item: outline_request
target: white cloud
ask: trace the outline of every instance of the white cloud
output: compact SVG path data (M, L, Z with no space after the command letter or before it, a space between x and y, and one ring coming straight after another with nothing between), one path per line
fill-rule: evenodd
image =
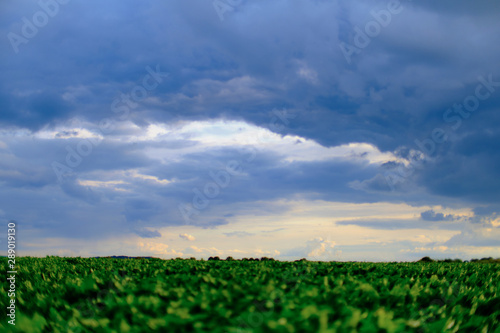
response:
M306 62L298 60L295 61L295 62L298 68L297 71L297 75L307 81L308 83L313 84L318 84L318 75L316 71L314 69L310 68Z
M169 250L169 246L166 244L161 243L157 242L142 242L142 241L137 243L140 252L144 253L148 255L165 256L181 256L184 254L181 252L179 252L174 249Z
M184 234L179 234L179 237L185 240L192 241L196 240L195 239L195 237L186 233L182 233Z
M172 182L174 180L160 179L157 177L149 175L139 173L139 171L134 169L123 172L126 176L135 178L150 182L159 184L164 185L166 185Z
M240 121L220 120L211 120L169 123L153 123L141 128L129 121L117 122L115 130L104 138L94 124L77 120L71 121L51 129L44 129L33 134L29 131L16 131L15 136L32 136L37 139L92 139L98 142L104 139L122 144L139 143L145 144L144 153L152 159L158 159L166 163L182 160L185 155L195 153L204 152L208 149L212 149L228 147L236 148L252 146L258 149L272 152L287 162L339 160L358 162L367 162L371 164L381 164L391 161L407 163L404 159L399 158L389 152L382 152L374 145L362 142L353 142L333 147L324 147L313 140L294 135L287 135L283 136L268 129ZM140 177L164 184L168 182L137 173L132 177ZM167 143L175 144L179 142L191 142L180 147L171 148ZM12 133L3 131L0 137L10 137ZM165 147L158 147L152 143L165 142ZM0 147L6 146L4 142Z
M330 254L329 251L335 247L335 242L333 241L326 240L321 237L318 237L314 239L307 242L307 257L318 258L322 257L326 254Z
M145 152L150 158L159 159L166 163L182 159L184 155L200 152L204 152L208 149L222 147L242 147L251 146L261 150L271 151L287 162L306 161L344 160L381 164L391 161L405 163L406 161L389 152L382 152L375 146L369 143L357 142L331 147L324 147L313 140L294 135L287 135L283 136L268 129L246 123L242 121L214 120L205 121L180 122L173 124L163 124L159 123L151 124L146 129L141 129L142 134L120 138L126 142L158 142L173 143L188 140L194 144L179 148L170 148L146 147Z
M121 180L108 181L86 180L78 180L78 184L82 186L102 188L111 189L115 191L120 191L124 192L127 191L127 190L116 185L122 185L127 183Z
M212 256L215 255L220 256L224 254L226 252L221 250L214 247L205 248L201 248L196 246L191 246L184 251L187 253L195 253L200 257Z
M259 249L256 249L254 252L254 256L258 256L256 257L263 256L278 256L280 255L280 251L276 250L272 251Z

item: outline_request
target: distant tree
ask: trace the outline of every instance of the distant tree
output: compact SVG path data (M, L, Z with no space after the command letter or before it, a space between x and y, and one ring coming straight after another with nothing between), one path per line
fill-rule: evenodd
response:
M422 258L418 261L421 262L434 262L434 260L427 256Z
M229 256L226 258L226 261L234 261L233 257Z

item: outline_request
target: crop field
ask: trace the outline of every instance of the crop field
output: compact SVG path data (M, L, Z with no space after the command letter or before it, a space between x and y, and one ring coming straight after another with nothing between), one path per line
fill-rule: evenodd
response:
M96 258L22 257L17 259L16 326L8 325L5 318L0 322L0 331L33 332L328 332L500 332L500 264L469 262L366 263L350 262L311 262L307 261L285 262L270 260L263 261L126 259ZM1 284L1 302L4 310L8 301L8 283L4 278ZM2 258L3 267L7 267L7 258Z

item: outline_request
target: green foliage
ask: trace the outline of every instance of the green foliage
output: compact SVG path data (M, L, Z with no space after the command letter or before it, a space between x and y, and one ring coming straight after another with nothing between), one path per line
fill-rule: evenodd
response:
M500 331L500 265L495 263L459 262L368 263L313 262L304 260L293 262L282 262L264 258L260 260L220 260L213 258L209 261L183 260L48 257L44 258L21 257L17 259L16 327L9 325L5 319L0 322L0 332L143 332L147 331L176 332L494 332ZM8 303L7 282L4 278L0 283L0 297L2 308ZM6 258L2 258L2 265L7 266Z

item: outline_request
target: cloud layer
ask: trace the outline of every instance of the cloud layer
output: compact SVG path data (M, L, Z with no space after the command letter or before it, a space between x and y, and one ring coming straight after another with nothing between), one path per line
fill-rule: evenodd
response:
M500 85L498 4L487 1L418 1L318 1L303 3L284 1L244 1L225 12L216 9L210 1L191 4L182 1L106 2L88 1L84 3L49 0L36 3L7 1L0 5L0 33L5 36L0 46L4 61L0 62L0 219L17 221L27 235L25 249L42 255L50 251L73 251L49 246L49 239L102 242L113 237L125 237L142 254L148 251L164 256L191 255L244 255L279 252L282 257L338 255L330 244L345 257L383 259L386 253L399 251L404 259L425 252L445 256L469 256L484 252L498 254L497 234L500 193ZM446 239L423 242L401 240L402 234L385 243L393 249L371 258L370 243L342 244L340 234L327 241L323 233L336 228L350 234L358 227L364 230L417 230L427 238L435 228L450 231ZM331 217L330 223L290 245L282 234L279 246L272 246L265 231L282 229L288 234L300 233L298 226L288 227L279 218L304 209L297 201L319 209L307 212L311 221ZM339 215L330 210L324 215L316 202L350 205L403 205L411 214ZM219 233L223 250L182 228ZM257 231L240 221L249 216L275 218ZM103 245L99 253L113 250ZM169 238L174 229L178 237Z

